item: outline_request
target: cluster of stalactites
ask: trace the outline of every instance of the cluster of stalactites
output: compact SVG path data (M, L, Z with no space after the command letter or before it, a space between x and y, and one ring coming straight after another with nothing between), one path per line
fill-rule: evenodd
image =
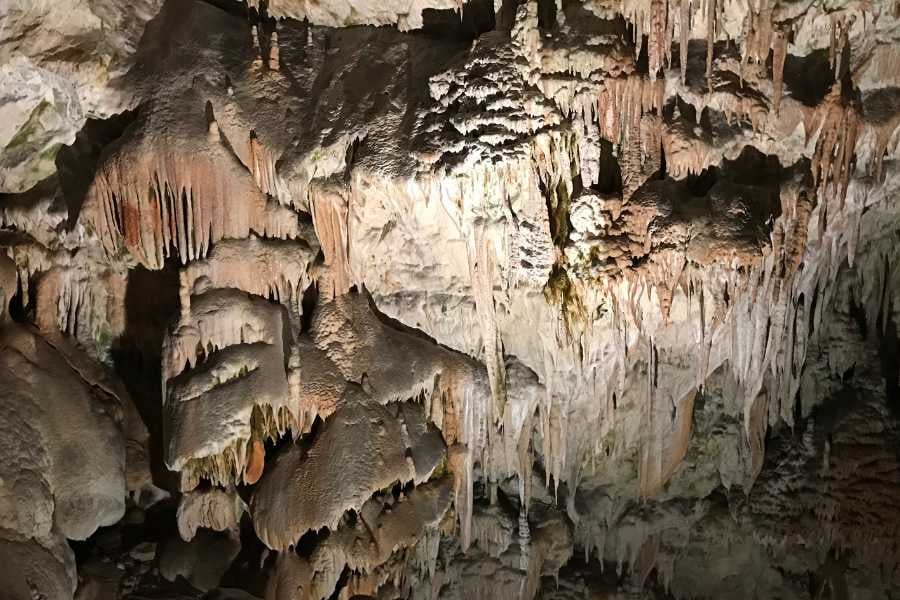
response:
M579 92L570 98L560 95L553 96L565 113L572 114L580 126L578 150L579 148L582 176L591 182L596 181L599 175L595 146L598 138L609 141L619 153L624 155L622 175L628 189L626 197L644 182L644 175L653 173L659 166L663 131L660 117L665 95L665 85L662 79L653 80L635 74L627 76L605 79L596 90Z
M688 56L688 46L694 21L699 17L704 23L707 36L706 76L710 94L713 90L713 73L714 45L721 32L721 23L725 6L725 0L644 0L634 2L622 1L620 12L632 26L636 58L643 48L643 36L647 35L650 79L655 79L658 72L671 62L672 44L676 31L679 37L680 63L682 84L686 83ZM771 49L772 57L772 85L771 110L777 117L783 96L784 72L791 27L790 22L780 20L774 0L750 0L743 21L743 33L740 39L741 63L740 71L743 77L749 62L765 66ZM849 45L849 33L853 17L839 12L831 18L831 42L829 48L829 57L835 80L839 80L845 50ZM757 111L744 110L758 130L766 119L758 118ZM603 138L616 143L622 138L614 131L603 131ZM611 114L627 114L617 110Z
M69 335L78 340L83 347L96 358L102 359L112 343L125 329L125 316L124 304L127 282L125 271L114 268L92 268L79 265L54 267L42 273L37 281L35 318L37 327L45 332L58 331Z
M850 179L853 173L856 146L860 128L860 120L856 107L842 96L840 82L836 82L828 96L816 112L815 117L818 122L806 130L811 132L819 131L811 166L813 180L820 193L832 197L843 199L846 195Z
M183 317L190 314L190 297L208 288L226 288L235 289L290 305L300 315L302 294L311 282L309 270L318 250L313 234L308 232L307 239L287 240L262 239L252 235L246 239L224 240L216 244L205 259L194 261L181 271L181 310Z
M285 364L281 307L235 289L213 289L190 298L189 309L164 341L162 359L163 418L167 465L182 474L182 489L193 489L202 477L225 487L240 482L254 483L262 473L265 440L277 439L293 428L296 423Z
M266 455L265 442L278 440L294 431L294 418L288 407L279 407L276 414L269 405L261 405L254 408L251 418L250 437L246 439L238 439L217 453L202 457L189 459L180 467L180 486L183 491L195 490L202 480L207 480L213 485L227 489L239 484L252 485L257 483L263 474Z
M189 310L182 315L179 322L164 340L162 370L163 384L184 370L196 366L199 359L215 351L232 345L261 342L272 345L281 339L280 328L276 328L276 320L281 321L271 304L260 298L253 299L241 291L232 289L214 289L189 299Z
M210 140L194 140L198 147L176 150L160 155L159 148L167 145L166 140L154 140L160 145L149 151L144 143L127 145L101 165L88 193L85 210L104 248L110 256L117 257L126 252L147 268L160 269L174 252L183 264L205 256L213 244L225 238L247 238L252 231L262 236L285 239L298 237L301 233L297 213L266 196L253 177L219 139L217 126L212 120ZM271 177L260 167L255 174L261 180Z
M650 77L654 78L666 65L671 64L672 46L676 30L678 31L682 81L686 76L687 50L693 23L699 12L706 25L708 46L707 71L711 70L713 47L718 34L717 26L724 8L723 0L641 0L636 2L631 0L623 0L619 11L632 26L633 39L635 44L635 57L639 56L643 48L643 36L647 35L649 67Z
M677 30L682 84L687 78L688 47L694 22L699 18L705 27L707 36L707 79L711 76L714 53L714 45L720 33L722 17L726 9L724 0L623 0L620 12L632 26L636 58L643 50L643 35L647 36L650 78L655 78L659 72L671 63L673 42ZM770 0L750 0L744 20L741 42L742 66L751 60L762 64L766 61L770 48L777 48L779 37L786 39L785 33L779 31L780 24L774 21L774 2ZM775 76L780 76L776 67Z
M815 199L815 193L812 186L798 185L785 185L780 194L783 218L779 219L774 225L772 233L772 250L776 261L776 273L784 280L790 281L801 265L806 247L808 230Z
M332 595L342 573L349 569L350 575L346 589L352 598L359 594L376 594L386 583L417 576L423 578L435 576L442 525L450 511L451 489L449 478L444 477L415 488L407 495L401 493L399 499L377 492L360 510L353 512L355 518L352 523L345 519L306 559L293 552L281 553L267 588L267 597L281 598L302 589L302 597L309 600L322 600ZM413 574L405 570L412 566L416 569Z
M623 78L618 78L605 81L592 106L585 106L584 109L591 108L591 114L584 113L582 117L586 120L593 117L599 125L601 136L616 145L626 146L630 142L635 126L639 123L642 116L651 112L660 112L664 98L664 85L659 81L650 81L636 75Z
M689 24L681 20L690 14L689 8L690 0L685 1L687 8L679 6L677 11L671 14L669 10L674 7L677 0L643 0L639 2L623 1L620 9L622 14L633 26L632 30L636 57L641 53L643 46L643 38L646 33L648 40L648 54L650 75L655 78L660 69L671 59L671 47L676 19L679 22L679 28L682 33L682 41L690 28Z
M724 366L733 374L744 409L745 437L742 441L740 484L748 490L761 469L767 427L778 421L792 423L793 409L808 344L822 317L821 306L828 306L829 288L820 281L831 273L835 263L828 253L821 257L807 253L809 225L814 208L815 191L807 177L784 185L782 192L782 214L772 229L774 252L764 253L738 273L731 263L718 262L701 267L687 263L680 252L657 253L644 269L606 283L607 295L599 304L614 309L613 319L630 351L622 356L605 355L604 361L616 360L622 363L610 368L598 384L622 398L625 382L617 380L616 373L630 372L636 362L647 364L646 372L656 374L647 382L648 400L642 406L642 429L649 433L639 446L639 494L652 497L661 491L681 463L690 440L693 396L714 370ZM701 349L684 364L677 360L673 366L666 357L667 328L682 332L679 337L695 327L697 332L689 336ZM600 412L599 424L615 423L615 404ZM590 335L590 326L580 325L580 336ZM670 322L670 312L677 307L677 323ZM837 242L835 249L846 248L844 242ZM639 350L650 345L646 357ZM548 390L560 384L551 380ZM567 477L577 479L577 470Z

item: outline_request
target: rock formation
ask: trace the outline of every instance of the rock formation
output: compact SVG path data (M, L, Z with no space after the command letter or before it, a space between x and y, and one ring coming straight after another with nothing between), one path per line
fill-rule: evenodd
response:
M0 7L0 370L0 588L9 600L202 599L736 598L871 599L900 595L900 207L900 6L892 0L167 0L54 2L11 0Z

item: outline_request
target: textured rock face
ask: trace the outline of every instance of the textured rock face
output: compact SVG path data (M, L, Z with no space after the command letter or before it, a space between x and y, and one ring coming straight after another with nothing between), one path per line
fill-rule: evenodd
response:
M9 323L3 327L1 372L4 384L0 405L4 417L1 436L5 456L0 487L0 506L4 516L2 536L3 556L7 558L4 578L5 588L15 598L72 596L76 583L72 553L64 538L84 540L99 527L115 524L123 515L125 507L125 442L120 426L121 410L112 399L102 399L103 393L92 389L89 377L59 349L28 327Z
M898 140L900 120L900 7L886 0L832 3L813 0L418 1L325 0L81 2L69 5L13 0L0 13L0 292L0 555L0 587L12 600L119 598L441 598L889 598L900 593L900 412Z
M160 0L141 0L134 2L103 0L99 2L77 1L63 5L39 0L11 0L4 5L0 25L0 115L0 145L3 149L0 162L0 192L22 192L53 173L55 155L64 144L71 144L88 117L108 117L133 105L134 99L129 89L118 89L115 82L130 66L130 58L139 42L145 25L161 7Z

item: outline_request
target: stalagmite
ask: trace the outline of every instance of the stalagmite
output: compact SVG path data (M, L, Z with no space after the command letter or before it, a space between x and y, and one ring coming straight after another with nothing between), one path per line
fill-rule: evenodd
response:
M269 46L269 51L268 66L271 71L280 71L280 56L278 36L277 31L273 31L270 37Z

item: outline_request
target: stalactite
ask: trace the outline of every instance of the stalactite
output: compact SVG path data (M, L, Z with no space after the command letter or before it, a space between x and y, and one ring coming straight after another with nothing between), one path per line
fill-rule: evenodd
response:
M845 15L831 16L831 42L829 48L829 63L833 70L835 81L840 81L841 63L845 49L849 46L849 30L852 23Z
M661 164L662 141L661 136L661 119L655 115L642 115L638 112L631 112L631 121L624 136L627 141L623 146L621 166L623 185L623 198L626 203L636 191L654 174L658 172Z
M783 91L783 81L784 69L787 53L787 36L785 32L780 29L775 34L772 50L773 54L772 68L773 72L773 111L777 117L780 107Z
M761 392L745 412L744 423L747 446L749 450L749 470L743 484L744 493L749 495L752 486L762 469L765 455L765 440L768 427L768 398L766 392Z
M474 500L474 479L472 450L458 444L448 449L448 465L454 477L454 504L458 515L460 544L464 552L470 546L472 539L472 519ZM465 414L465 420L471 419L470 414ZM471 406L467 402L463 408Z
M296 237L300 231L296 213L266 198L234 155L219 144L210 144L204 139L205 148L182 153L176 148L162 146L164 154L159 155L159 147L149 150L144 148L149 139L125 145L101 166L91 186L83 212L91 222L106 252L113 257L127 251L142 264L151 269L160 269L173 248L183 264L205 256L211 244L225 238L245 238L252 232L280 237Z
M270 37L268 64L268 68L272 71L280 71L280 62L279 41L277 31L273 31Z
M216 245L205 259L193 262L181 271L181 294L182 314L190 309L190 296L196 292L195 284L216 288L233 288L266 298L271 297L294 308L298 315L301 311L302 294L311 281L310 268L318 250L314 242L308 243L304 239L290 240L267 240L252 236L241 240L224 240ZM306 238L312 238L312 232L308 232Z
M348 201L345 194L335 187L325 184L311 188L309 204L316 233L324 254L325 280L320 282L320 292L327 298L332 298L346 293L354 283L349 262L350 251L349 244Z
M503 414L506 401L506 375L502 341L497 324L497 317L494 296L494 283L496 276L496 259L491 241L482 228L476 228L469 250L470 270L474 298L483 340L484 361L490 383L493 402L492 421L497 422Z
M717 20L718 0L705 0L707 9L706 19L707 23L707 45L706 72L707 86L710 93L713 89L712 78L712 69L714 53L714 47L717 35Z
M208 141L212 144L219 143L221 139L218 123L213 119L209 121L208 136Z
M813 199L806 190L800 190L795 196L795 200L791 203L794 215L792 221L793 225L787 236L786 261L786 270L784 278L790 280L798 270L802 262L806 247L808 230L811 214L814 207Z
M749 10L745 19L741 63L742 73L746 64L751 60L757 63L764 64L773 45L773 29L771 0L751 0Z
M683 86L686 82L687 78L687 72L688 54L691 25L691 18L692 12L691 8L692 0L680 0L679 26L680 40L679 44L681 80Z
M272 154L262 143L255 132L251 132L249 139L250 165L251 174L259 187L266 194L279 198L283 196L280 189L275 166L275 158Z
M868 128L874 129L875 139L871 161L870 170L877 185L882 183L883 175L883 163L885 155L888 151L888 147L896 132L900 124L900 113L892 115L886 122L878 124L867 124Z
M828 96L817 109L816 115L818 136L811 166L814 183L822 194L842 200L846 195L848 183L853 173L855 152L859 128L859 118L855 106L842 98L840 82L836 82Z
M650 0L650 9L648 35L648 46L649 70L651 78L655 78L670 54L671 39L668 35L669 29L667 21L671 18L668 12L668 0Z
M265 444L260 440L251 440L249 449L247 463L243 473L243 479L246 484L251 485L255 484L259 479L263 472L265 461Z

